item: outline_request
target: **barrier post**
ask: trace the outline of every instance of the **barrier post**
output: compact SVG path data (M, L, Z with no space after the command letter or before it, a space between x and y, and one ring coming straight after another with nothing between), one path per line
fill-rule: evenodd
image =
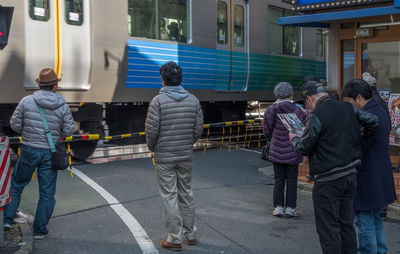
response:
M10 176L11 172L10 167L9 139L8 137L4 136L0 138L0 196L0 247L4 247L4 220L3 207L9 203L11 198L10 188L11 186Z

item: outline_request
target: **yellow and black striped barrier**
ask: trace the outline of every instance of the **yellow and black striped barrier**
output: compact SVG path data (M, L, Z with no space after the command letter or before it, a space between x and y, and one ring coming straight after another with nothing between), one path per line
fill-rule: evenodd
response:
M225 127L229 127L228 150L230 153L232 144L236 143L236 150L238 150L240 137L240 126L245 126L245 132L243 144L243 148L250 147L250 144L252 141L254 126L255 123L263 123L263 119L259 118L252 120L246 120L225 122L206 124L204 124L204 128L207 129L204 148L203 153L205 153L207 149L210 138L210 128L222 128L222 136L219 150L222 151L224 143L225 135ZM70 143L76 141L96 141L101 140L105 141L122 139L135 137L140 136L145 136L145 132L136 132L138 133L133 133L109 136L101 137L101 135L97 134L77 135L73 135L65 138L61 138L61 141L66 143L68 156L69 167L71 178L73 178L71 152ZM10 144L22 144L22 137L9 137ZM258 147L260 147L261 141L262 127L263 126L259 125L258 131ZM236 142L232 140L233 130L233 126L237 126L236 137ZM20 154L20 146L18 146L18 157ZM247 127L250 123L250 134L248 135L249 128ZM155 163L154 159L152 153L151 154L154 165ZM33 181L35 177L35 171L32 176Z
M144 136L146 132L136 132L138 133L133 133L117 135L102 137L98 134L77 135L73 135L65 138L61 138L61 141L66 142L82 141L85 140L89 141L104 140L102 141L115 140L129 138L140 136ZM204 124L204 128L225 127L240 126L250 124L258 123L262 123L264 119L258 118L256 119L250 120L234 121L228 122L224 122L208 124ZM22 143L22 137L10 137L9 140L10 140L10 144L17 144ZM239 135L239 130L237 134Z

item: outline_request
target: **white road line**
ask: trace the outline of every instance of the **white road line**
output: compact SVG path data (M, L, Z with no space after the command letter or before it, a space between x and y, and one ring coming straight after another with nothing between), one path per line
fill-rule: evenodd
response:
M103 188L86 175L77 169L73 167L73 173L80 178L101 195L110 205L110 206L118 215L127 226L133 235L141 249L144 254L158 254L158 250L157 250L145 231L136 219L129 212L123 205L119 204L118 200Z
M242 148L238 148L241 150L249 152L252 152L260 154L262 153L259 151Z

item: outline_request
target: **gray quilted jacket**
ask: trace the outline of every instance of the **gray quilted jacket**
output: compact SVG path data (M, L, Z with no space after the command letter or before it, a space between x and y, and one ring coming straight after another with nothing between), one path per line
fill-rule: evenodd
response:
M189 93L180 86L166 86L161 89L159 95L153 98L150 103L145 124L146 138L146 142L149 150L154 152L154 158L157 163L172 163L177 162L192 161L193 157L193 144L201 137L203 130L203 115L199 101L195 96Z
M64 99L59 95L50 91L40 90L31 95L30 95L23 98L18 105L10 121L12 130L22 134L22 143L25 145L42 149L50 149L46 135L44 130L44 126L42 122L37 104L41 106L44 110L50 131L54 141L58 140L60 137L66 137L71 135L76 127L69 107Z

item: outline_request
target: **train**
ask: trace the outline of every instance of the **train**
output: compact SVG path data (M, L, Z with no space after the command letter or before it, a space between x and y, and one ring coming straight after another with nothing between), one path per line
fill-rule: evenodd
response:
M206 123L244 119L248 101L274 101L273 88L279 81L289 81L297 90L305 76L325 77L324 40L322 31L314 28L281 27L277 23L278 17L292 15L291 5L279 0L75 0L2 0L0 8L11 10L12 18L9 25L8 44L0 52L0 132L10 136L17 135L10 129L9 120L18 102L38 88L35 79L42 68L53 67L62 80L58 91L68 102L73 112L74 120L80 123L80 132L104 134L104 126L110 135L143 131L147 108L150 100L156 95L161 87L159 67L167 61L175 61L183 68L183 87L198 97L201 102ZM96 142L78 142L72 145L74 156L79 159L86 159L96 148Z

